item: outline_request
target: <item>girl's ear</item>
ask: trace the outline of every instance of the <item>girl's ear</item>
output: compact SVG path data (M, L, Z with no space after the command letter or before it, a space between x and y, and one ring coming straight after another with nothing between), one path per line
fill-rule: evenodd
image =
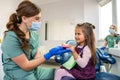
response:
M86 36L85 39L88 39Z

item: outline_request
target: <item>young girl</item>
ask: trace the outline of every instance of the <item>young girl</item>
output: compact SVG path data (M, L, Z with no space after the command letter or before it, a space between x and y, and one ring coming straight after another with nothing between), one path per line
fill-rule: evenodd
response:
M76 28L75 29L75 39L77 43L77 46L72 46L70 45L66 46L72 50L72 52L73 56L75 61L76 61L77 64L70 70L69 70L62 66L62 67L56 70L55 75L55 79L53 80L63 80L63 77L67 76L68 78L72 77L71 78L79 80L95 80L95 76L96 72L95 69L95 65L97 62L96 56L95 41L94 33L93 31L94 25L93 25L89 23L85 23L81 24L77 24ZM65 78L64 80L66 80ZM71 80L70 78L69 80Z

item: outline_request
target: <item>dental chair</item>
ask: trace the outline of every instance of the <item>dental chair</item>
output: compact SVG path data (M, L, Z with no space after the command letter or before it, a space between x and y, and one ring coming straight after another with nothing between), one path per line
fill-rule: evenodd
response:
M108 69L109 67L108 72L109 72L113 63L114 65L116 62L116 60L107 52L103 52L105 51L100 48L96 48L96 54L97 52L96 56L98 60L98 63L96 65L96 71L99 71L100 73L100 71L102 67L101 67L104 63L108 64ZM106 72L108 71L103 71Z
M102 49L96 48L96 55L98 62L95 67L96 71L96 79L94 80L120 80L120 76L115 75L111 73L109 73L105 71L102 71L101 73L101 66L103 66L103 63L106 63L111 65L116 63L116 61L113 57L108 54L107 55L102 52L104 51L100 50ZM67 44L76 45L75 41L73 40L70 40L66 41ZM72 78L67 76L65 76L60 80L76 80Z
M111 66L116 63L116 60L110 55L108 54L110 53L104 54L104 53L100 48L96 48L96 52L97 54L96 55L98 62L95 67L96 69L96 79L94 80L120 80L120 76L115 75L111 73L109 73L105 71L106 72L102 71L101 73L101 69L102 67L100 66L103 66L103 63L106 63L110 65ZM110 71L110 68L109 69Z

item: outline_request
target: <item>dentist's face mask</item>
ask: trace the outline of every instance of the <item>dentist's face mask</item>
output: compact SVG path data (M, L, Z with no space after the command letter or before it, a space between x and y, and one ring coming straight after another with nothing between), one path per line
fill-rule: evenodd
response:
M34 31L38 30L38 28L39 30L41 26L41 22L32 22L32 25L29 29L29 30Z
M109 29L110 34L114 34L115 32L115 30L113 29Z

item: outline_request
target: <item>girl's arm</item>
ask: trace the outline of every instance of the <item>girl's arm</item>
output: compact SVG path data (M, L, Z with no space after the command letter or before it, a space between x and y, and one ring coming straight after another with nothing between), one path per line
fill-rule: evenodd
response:
M66 47L71 49L72 51L73 56L79 66L83 68L88 64L89 60L91 57L91 52L88 46L86 46L83 50L83 54L81 58L79 54L78 56L78 54L75 50L75 46L67 45L66 46Z
M76 60L77 64L81 67L83 68L86 67L86 66L88 63L91 57L91 52L88 46L87 46L83 49L83 53L82 57L80 56L79 55L77 59Z

